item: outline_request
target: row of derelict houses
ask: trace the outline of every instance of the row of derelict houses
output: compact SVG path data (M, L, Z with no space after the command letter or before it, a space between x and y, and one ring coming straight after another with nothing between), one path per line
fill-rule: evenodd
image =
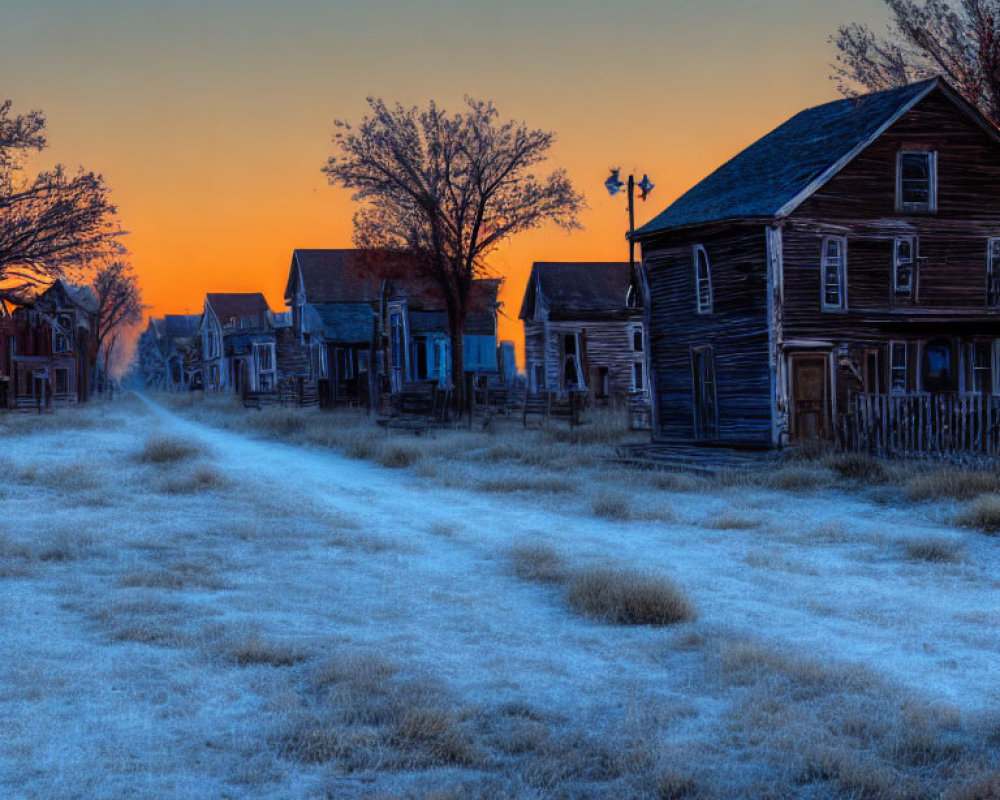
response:
M995 125L940 78L830 103L801 112L735 156L634 233L643 258L637 271L625 263L535 263L519 311L524 327L525 394L582 395L594 403L648 399L654 443L774 448L821 439L854 448L903 452L958 449L1000 454L1000 133ZM208 295L202 315L151 320L142 345L144 373L150 382L175 388L199 382L207 389L270 390L287 384L326 403L368 399L416 380L451 381L446 316L438 294L398 256L357 251L299 250L293 256L285 293L286 313L271 313L261 295ZM514 369L511 347L496 349L497 281L480 280L463 347L467 370L508 382Z

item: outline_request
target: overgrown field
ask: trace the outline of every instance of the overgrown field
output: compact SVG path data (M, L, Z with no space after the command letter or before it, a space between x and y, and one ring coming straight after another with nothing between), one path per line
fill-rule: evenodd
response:
M500 422L490 430L454 430L420 438L373 429L365 415L274 409L258 412L186 396L170 400L181 418L138 399L42 415L0 415L0 643L6 656L0 663L0 796L35 798L638 798L1000 798L1000 557L1000 478L996 474L816 453L759 475L726 474L714 479L615 468L604 459L629 434L611 413L572 433L560 425L533 432Z

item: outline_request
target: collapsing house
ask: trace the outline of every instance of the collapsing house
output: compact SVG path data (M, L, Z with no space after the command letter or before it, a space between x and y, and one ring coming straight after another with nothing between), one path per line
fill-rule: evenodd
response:
M846 446L901 451L968 449L999 453L1000 389L1000 200L994 188L1000 181L1000 136L996 127L939 78L888 91L834 102L801 112L711 174L635 233L642 247L653 391L654 439L771 447L816 440L837 441Z
M572 392L587 393L593 402L621 405L631 396L647 394L643 321L643 310L634 291L629 262L536 262L531 270L519 316L523 322L525 337L525 357L529 390L533 393L551 392L563 398Z

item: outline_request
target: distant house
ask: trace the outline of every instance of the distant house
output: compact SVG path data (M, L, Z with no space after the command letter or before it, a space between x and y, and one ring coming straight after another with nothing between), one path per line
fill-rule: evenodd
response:
M519 316L524 325L527 378L531 392L550 392L565 396L572 392L587 392L595 401L622 403L627 397L647 393L643 311L631 289L632 283L629 263L621 262L535 262L529 277Z
M185 390L201 384L201 373L199 339L201 315L168 315L161 318L150 317L145 331L140 335L137 345L137 355L139 363L139 372L146 386L170 391Z
M9 380L8 403L17 407L30 407L73 404L86 401L90 395L92 378L96 360L95 330L98 301L90 287L75 285L63 279L59 279L34 300L14 309L6 326L10 331Z
M310 378L324 405L349 402L372 403L384 392L399 392L407 382L436 380L444 386L452 381L447 315L440 291L428 277L421 275L414 258L402 253L374 250L297 250L293 253L284 298L291 311L293 331L309 350ZM472 307L466 326L463 349L465 372L496 371L496 295L499 281L475 280Z
M833 102L803 111L733 158L637 231L647 288L655 439L764 446L820 440L918 450L994 443L1000 386L1000 204L1000 139L997 128L939 78L888 91Z
M202 382L206 391L225 392L240 394L247 392L272 392L277 390L278 378L274 317L262 293L210 293L206 295L200 329Z

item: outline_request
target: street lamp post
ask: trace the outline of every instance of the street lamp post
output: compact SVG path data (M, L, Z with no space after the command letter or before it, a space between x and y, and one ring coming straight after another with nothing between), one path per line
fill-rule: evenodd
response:
M644 201L654 187L647 174L643 174L642 180L636 185L633 173L628 175L627 184L620 179L620 167L610 169L611 174L605 182L605 186L612 197L622 190L622 186L627 186L629 225L628 239L629 243L629 252L630 274L636 293L640 285L635 267L634 246L634 191L637 185L640 190L640 199Z

